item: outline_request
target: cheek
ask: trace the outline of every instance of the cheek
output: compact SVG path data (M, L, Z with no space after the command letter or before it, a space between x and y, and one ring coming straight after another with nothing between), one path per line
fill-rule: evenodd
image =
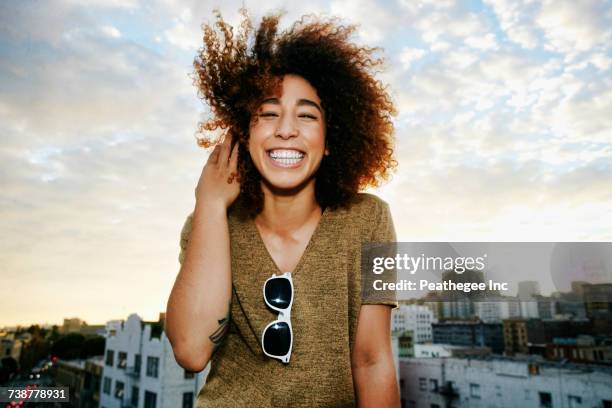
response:
M261 129L260 129L256 127L250 129L248 141L247 145L249 152L255 152L258 147L259 146L263 143L263 139Z
M320 131L316 131L311 134L309 139L311 148L312 148L318 151L323 151L325 148L326 141L326 137L325 132Z

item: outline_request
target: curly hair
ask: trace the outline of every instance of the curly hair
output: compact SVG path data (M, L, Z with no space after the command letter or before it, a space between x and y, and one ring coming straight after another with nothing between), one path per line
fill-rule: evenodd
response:
M300 75L316 89L326 116L326 144L330 154L323 158L315 178L315 194L317 202L323 207L347 206L356 193L368 187L375 187L388 177L397 164L393 157L393 125L391 117L397 113L385 86L374 78L375 69L384 62L372 55L379 49L359 46L349 40L356 27L341 25L334 19L323 21L311 15L304 16L285 31L278 33L280 14L266 15L255 31L245 8L241 10L242 20L238 34L234 36L234 28L224 21L219 11L215 11L216 20L214 24L203 24L203 46L194 60L195 80L199 97L211 107L212 117L199 123L196 137L200 146L207 148L218 142L223 137L233 137L239 144L238 170L241 190L238 198L253 217L263 209L263 194L261 188L261 176L252 161L248 150L249 128L263 97L271 91L277 90L284 74Z

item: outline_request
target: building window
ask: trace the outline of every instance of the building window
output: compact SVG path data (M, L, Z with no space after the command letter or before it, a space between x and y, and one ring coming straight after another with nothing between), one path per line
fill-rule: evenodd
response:
M140 374L141 368L141 362L142 358L141 354L135 354L134 367L134 371L136 374Z
M581 406L582 404L582 399L580 396L568 395L568 402L569 408L577 408Z
M124 391L124 383L120 381L115 381L115 392L114 394L115 398L122 399L123 399Z
M117 367L120 369L125 369L127 364L127 353L125 352L118 352L118 358Z
M147 359L146 375L150 377L157 378L158 374L159 358L157 357L148 356Z
M426 378L421 378L423 377L419 378L419 390L422 391L426 391L427 389L427 383Z
M131 404L133 407L137 407L138 406L139 398L139 388L136 386L132 386L131 400Z
M112 367L113 365L114 355L114 351L112 350L107 350L106 353L106 357L105 364L108 366Z
M110 395L111 391L111 378L107 377L104 377L103 386L103 393L109 395Z
M543 408L552 408L552 398L551 393L547 392L539 392L539 397L540 407Z
M481 398L480 391L480 384L470 383L470 396L475 399L479 399Z
M185 370L184 371L184 379L190 379L194 378L194 372L189 371Z
M193 392L185 392L184 394L183 392L183 397L182 408L193 408L193 404L194 394Z
M156 393L149 391L145 391L144 400L144 408L156 408Z
M431 379L429 380L430 386L430 391L435 392L439 391L438 390L438 380L436 379Z

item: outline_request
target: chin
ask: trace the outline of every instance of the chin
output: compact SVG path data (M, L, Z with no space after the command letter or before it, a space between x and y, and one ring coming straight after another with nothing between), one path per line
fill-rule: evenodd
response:
M283 177L279 175L273 175L270 177L262 176L262 180L269 189L276 193L281 194L293 194L298 192L308 186L311 182L314 183L314 177L309 178L303 177L295 177L294 175L290 175L287 177Z

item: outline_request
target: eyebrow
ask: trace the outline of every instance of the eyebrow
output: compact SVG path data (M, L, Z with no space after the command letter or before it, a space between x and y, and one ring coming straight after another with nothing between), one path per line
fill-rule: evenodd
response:
M315 102L311 100L307 99L299 99L297 103L297 106L310 106L315 107L322 115L323 113L321 107ZM267 103L271 104L280 105L280 102L278 98L268 98L268 99L263 100L262 105Z

